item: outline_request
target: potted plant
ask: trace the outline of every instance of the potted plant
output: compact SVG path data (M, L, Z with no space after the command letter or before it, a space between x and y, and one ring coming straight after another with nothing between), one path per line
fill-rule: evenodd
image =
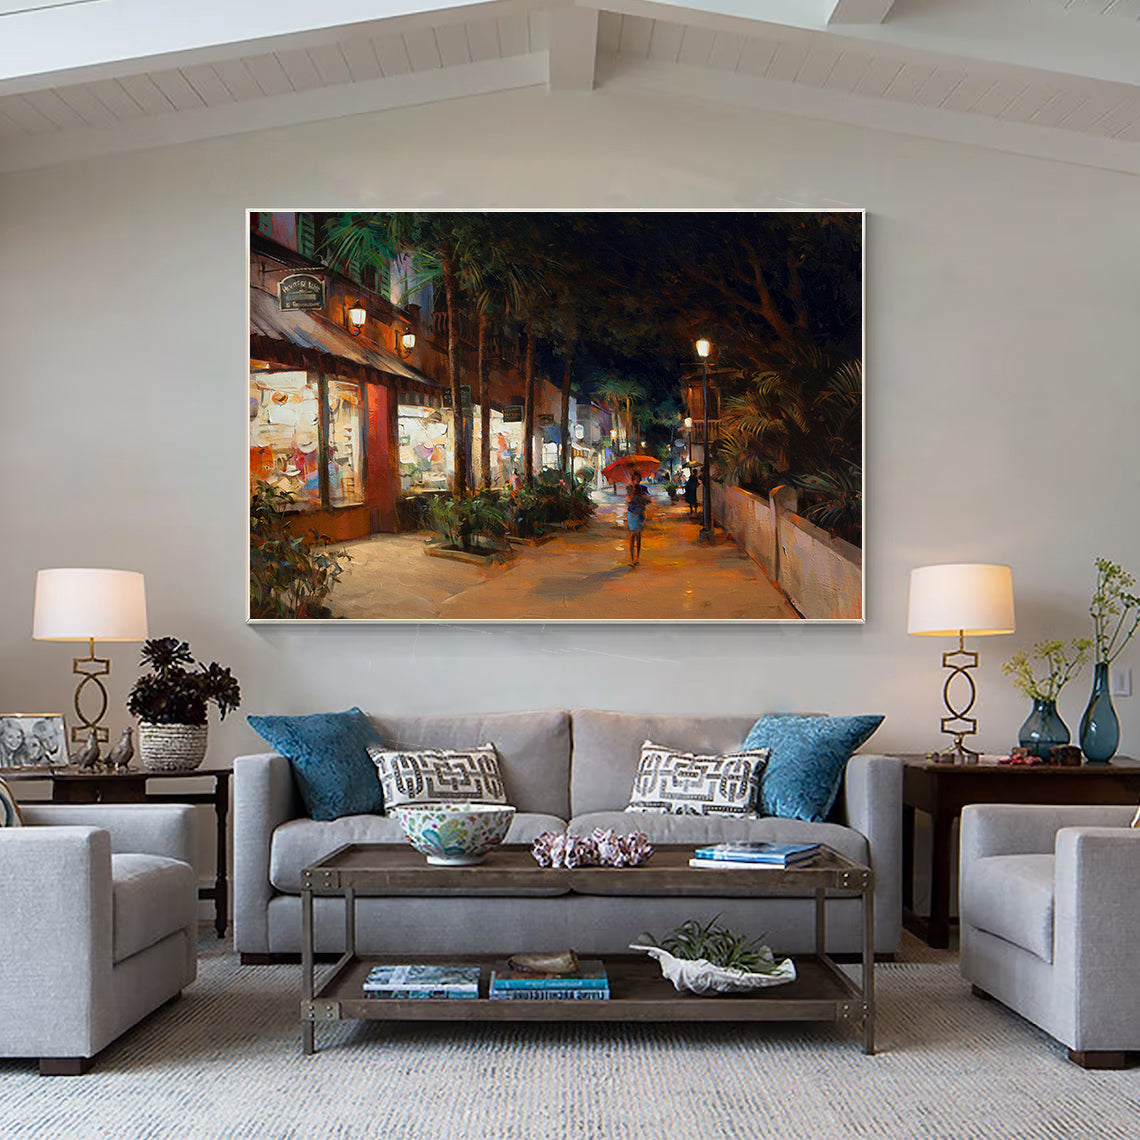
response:
M1001 668L1021 693L1033 701L1033 709L1019 731L1018 745L1028 749L1041 760L1049 761L1051 747L1069 743L1070 733L1057 711L1056 702L1062 688L1087 661L1092 642L1090 638L1075 638L1067 644L1059 640L1042 641L1034 644L1031 653L1023 649L1014 654ZM1042 676L1037 676L1031 656L1043 662L1045 668Z
M214 703L222 719L241 703L240 687L230 670L212 662L208 665L194 659L188 643L172 636L144 641L141 653L142 664L150 666L150 671L137 679L128 696L127 710L139 720L140 757L144 767L153 771L192 770L200 766L206 750L208 704Z

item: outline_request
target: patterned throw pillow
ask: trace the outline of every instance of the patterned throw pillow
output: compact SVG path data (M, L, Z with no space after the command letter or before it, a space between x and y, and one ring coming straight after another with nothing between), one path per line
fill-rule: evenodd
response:
M377 769L386 812L394 807L407 804L433 802L465 802L499 804L507 803L496 750L490 742L481 746L463 750L391 750L378 746L368 747L368 753Z
M366 751L369 745L380 743L381 738L366 715L357 706L343 712L293 716L247 716L248 723L279 753L289 759L300 795L312 820L328 821L354 814L377 814L383 811L382 795Z
M847 763L852 753L868 740L885 718L880 715L835 717L792 715L771 715L758 719L744 741L743 748L768 747L772 754L761 781L758 806L761 815L820 822L826 819L837 797Z
M755 817L761 774L769 756L768 748L752 749L722 755L682 752L645 740L627 812L654 812L676 814Z
M19 827L23 825L23 821L19 807L10 789L4 780L0 778L0 829L5 828Z

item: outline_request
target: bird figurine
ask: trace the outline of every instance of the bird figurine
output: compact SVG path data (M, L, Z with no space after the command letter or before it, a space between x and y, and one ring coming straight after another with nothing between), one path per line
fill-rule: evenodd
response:
M92 728L89 733L87 741L78 752L74 760L76 767L85 770L92 770L96 768L100 757L100 749L96 729Z
M108 770L115 769L123 772L128 769L134 754L134 747L132 739L132 728L128 726L123 731L121 738L117 743L108 753L104 761Z

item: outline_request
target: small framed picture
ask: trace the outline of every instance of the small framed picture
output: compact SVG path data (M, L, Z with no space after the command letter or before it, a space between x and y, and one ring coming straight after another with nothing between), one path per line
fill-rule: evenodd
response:
M63 715L58 713L40 713L36 714L14 713L0 714L0 768L18 769L63 767L69 763L66 730Z

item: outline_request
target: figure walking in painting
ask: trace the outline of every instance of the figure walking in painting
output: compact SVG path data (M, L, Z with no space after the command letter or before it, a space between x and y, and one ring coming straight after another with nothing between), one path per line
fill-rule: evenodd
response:
M649 502L649 492L642 482L640 474L634 472L627 493L626 521L630 533L629 544L630 565L632 569L638 565L640 558L642 538L646 514L646 508Z
M688 476L684 488L684 495L688 508L690 518L695 518L698 498L698 490L700 481L697 473L697 469L694 467L689 469Z

